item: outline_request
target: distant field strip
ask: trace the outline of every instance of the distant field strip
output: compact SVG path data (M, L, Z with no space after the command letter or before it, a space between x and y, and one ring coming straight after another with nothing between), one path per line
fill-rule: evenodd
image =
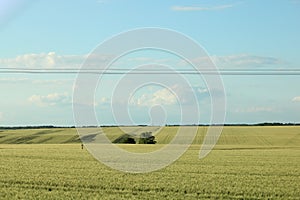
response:
M224 127L222 134L217 144L220 145L231 145L254 146L262 146L266 147L279 146L298 146L300 143L300 126L268 126L238 127L232 126L234 127ZM52 128L50 129L34 129L0 130L0 144L62 144L81 143L75 128ZM152 132L158 144L169 144L177 133L178 127L103 127L103 133L112 141L116 139L125 133L137 136L144 132ZM205 135L208 127L198 127L197 133L193 142L193 144L202 144Z
M58 128L55 128L51 129L26 129L6 130L2 130L0 133L0 143L5 144L56 144L73 143L77 143L81 142L76 132L76 129L70 128L66 128L62 129Z

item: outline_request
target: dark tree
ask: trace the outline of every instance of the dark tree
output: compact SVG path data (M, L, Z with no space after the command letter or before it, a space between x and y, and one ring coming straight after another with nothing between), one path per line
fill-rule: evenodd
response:
M134 144L136 143L134 138L128 134L125 134L121 136L113 141L113 143L126 144Z
M141 132L140 138L138 143L141 144L154 144L156 143L154 135L153 137L151 132L143 132L142 134Z

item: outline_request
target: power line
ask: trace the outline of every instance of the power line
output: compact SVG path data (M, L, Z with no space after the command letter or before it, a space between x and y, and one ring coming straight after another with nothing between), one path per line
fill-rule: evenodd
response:
M272 68L265 69L267 68L261 69L233 69L235 68L227 69L217 69L219 70L214 69L204 68L199 70L191 69L141 69L142 68L134 69L127 69L117 68L103 69L85 68L87 69L69 68L63 68L57 69L53 68L49 69L45 69L29 68L22 67L18 68L0 68L0 73L3 74L81 74L79 73L88 74L94 74L98 75L102 74L109 75L121 75L125 74L148 75L186 74L187 75L199 74L216 75L300 75L300 69L293 68L285 69Z
M195 69L190 69L192 68L186 69L175 69L177 68L167 69L157 68L153 67L152 69L139 68L133 69L135 68L107 68L109 69L101 68L41 68L43 69L39 68L17 67L2 67L0 70L23 70L44 71L58 71L62 70L71 71L78 71L82 70L95 71L129 71L133 70L138 71L185 71L198 71ZM205 71L217 71L215 70L224 71L300 71L300 69L296 68L220 68L218 69L206 68L202 68L198 70Z

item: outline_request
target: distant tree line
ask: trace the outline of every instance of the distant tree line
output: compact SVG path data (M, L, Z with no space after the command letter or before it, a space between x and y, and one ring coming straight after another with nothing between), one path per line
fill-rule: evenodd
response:
M185 125L171 124L167 124L164 126L169 127L186 126L300 126L300 123L289 123L271 122L266 122L262 123L249 124L245 123L236 123L218 124L191 124Z
M245 123L239 123L215 124L187 124L183 125L175 124L167 124L164 126L169 127L188 126L300 126L300 123L289 123L271 122L266 122L262 123L249 124ZM39 125L37 126L0 126L0 129L42 129L61 128L75 128L75 126L64 126L44 125ZM90 125L86 126L81 126L77 128L90 128L109 127L130 127L130 126L134 127L134 125L103 125L99 126ZM146 127L149 125L137 125L136 126Z

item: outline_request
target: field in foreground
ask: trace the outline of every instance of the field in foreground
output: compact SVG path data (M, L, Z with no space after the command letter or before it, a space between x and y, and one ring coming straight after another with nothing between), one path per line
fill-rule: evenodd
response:
M86 150L82 150L74 129L23 130L0 131L0 199L42 199L46 198L57 199L210 199L300 199L300 127L225 127L217 146L206 158L199 160L198 155L206 127L200 127L193 144L185 154L173 164L161 170L145 174L131 174L115 171L96 161ZM168 143L176 131L176 127L167 127L157 134L157 141L156 148ZM139 151L153 147L149 145L127 145L123 144L122 148ZM122 133L116 128L108 128L107 132L110 138L115 138Z

